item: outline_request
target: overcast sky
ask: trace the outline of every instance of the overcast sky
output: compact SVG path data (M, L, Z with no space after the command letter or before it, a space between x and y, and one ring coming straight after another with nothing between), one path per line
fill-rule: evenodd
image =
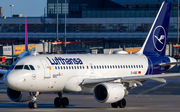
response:
M0 0L0 7L3 7L3 16L7 16L7 17L11 16L11 9L10 5L14 5L12 9L13 9L12 15L13 14L22 14L27 17L38 17L43 15L44 13L44 9L47 5L45 4L47 4L47 0Z

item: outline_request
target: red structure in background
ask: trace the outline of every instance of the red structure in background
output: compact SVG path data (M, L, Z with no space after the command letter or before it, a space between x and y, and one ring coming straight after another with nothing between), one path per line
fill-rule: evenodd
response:
M0 61L6 61L6 60L5 56L1 57L0 56Z
M180 59L180 53L179 55L180 51L180 45L173 45L173 57L177 59Z

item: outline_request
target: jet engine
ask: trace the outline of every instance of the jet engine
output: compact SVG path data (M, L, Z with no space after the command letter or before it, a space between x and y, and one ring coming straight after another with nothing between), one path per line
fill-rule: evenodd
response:
M123 86L119 84L115 83L101 83L97 85L94 89L93 93L96 100L101 103L113 103L118 101L122 99L123 97L124 99L125 94L125 90Z
M7 88L7 94L10 100L14 101L15 102L25 102L31 100L31 94L28 92L22 92L14 90L10 88Z

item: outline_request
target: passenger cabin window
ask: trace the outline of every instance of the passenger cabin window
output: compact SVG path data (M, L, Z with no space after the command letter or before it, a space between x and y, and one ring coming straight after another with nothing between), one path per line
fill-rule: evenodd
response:
M16 71L18 69L23 69L23 65L16 65L15 67Z
M35 68L31 65L28 66L32 69L30 70L35 70Z
M26 70L30 70L29 66L27 65L25 65L24 68Z

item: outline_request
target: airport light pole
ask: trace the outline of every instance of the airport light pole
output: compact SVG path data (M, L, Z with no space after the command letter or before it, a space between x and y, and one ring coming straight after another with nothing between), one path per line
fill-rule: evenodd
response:
M178 28L177 26L177 46L179 43L179 0L178 1L178 11L177 24ZM179 55L179 47L177 47L177 51L176 54Z
M58 0L57 1L57 6L56 4L57 10L56 9L57 15L57 29L56 34L57 42L59 40L58 35Z
M15 5L10 5L11 9L11 18L12 16L12 7Z
M178 26L177 33L177 44L179 44L179 0L178 1L178 15L177 22Z
M64 28L65 26L64 39L64 54L68 53L66 51L66 0L65 1L65 24Z

